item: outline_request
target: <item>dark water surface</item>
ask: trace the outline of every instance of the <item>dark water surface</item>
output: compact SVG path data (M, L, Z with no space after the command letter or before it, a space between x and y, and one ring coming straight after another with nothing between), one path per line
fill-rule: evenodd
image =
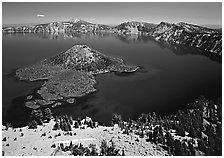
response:
M53 110L54 114L67 114L82 117L87 115L100 122L105 123L110 122L113 113L119 113L125 118L136 118L142 113L152 112L155 111L160 114L165 114L174 113L179 109L183 109L187 103L192 101L202 94L209 99L214 99L221 97L222 89L222 64L200 54L203 53L190 48L182 47L177 48L169 46L156 42L145 36L122 36L110 34L100 34L96 35L92 34L58 35L36 34L7 34L3 36L3 72L3 122L10 120L20 123L27 112L24 108L24 102L20 98L26 96L43 83L41 82L31 82L19 81L10 75L18 68L28 66L45 58L47 58L66 50L76 44L85 44L105 54L121 58L130 63L144 67L144 71L137 72L126 76L117 75L113 73L110 73L96 76L97 82L96 88L99 90L95 93L91 94L78 100L78 104L74 105L66 105L58 107Z

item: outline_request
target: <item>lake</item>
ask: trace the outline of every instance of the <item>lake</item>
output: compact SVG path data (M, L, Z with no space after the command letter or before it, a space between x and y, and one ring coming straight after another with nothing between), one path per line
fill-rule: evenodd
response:
M76 105L62 105L52 110L55 115L69 114L75 118L89 116L94 120L106 124L110 123L113 113L121 114L124 119L133 118L137 118L141 113L156 112L161 115L175 113L177 110L186 108L186 104L195 100L202 94L208 99L216 100L222 94L222 64L213 57L208 57L205 52L201 52L192 48L172 46L163 43L157 42L147 36L129 35L125 36L121 35L101 33L102 34L56 34L52 35L48 34L28 34L3 34L2 53L3 66L2 70L3 94L3 102L2 107L3 119L3 123L10 121L21 126L27 120L29 111L24 105L24 98L38 87L44 82L34 82L20 81L12 76L15 71L15 69L31 65L45 58L51 57L61 52L65 51L76 44L86 44L90 47L110 56L121 57L128 63L134 64L143 67L143 70L127 75L119 75L111 73L96 76L97 83L95 86L98 91L87 96L78 99Z

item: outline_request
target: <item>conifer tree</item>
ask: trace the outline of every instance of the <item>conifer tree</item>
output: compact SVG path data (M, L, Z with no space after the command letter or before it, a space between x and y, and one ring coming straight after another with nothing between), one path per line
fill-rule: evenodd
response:
M53 128L53 130L59 130L60 128L60 126L58 122L56 122Z
M196 138L197 136L194 128L191 126L189 133L189 137L191 137Z

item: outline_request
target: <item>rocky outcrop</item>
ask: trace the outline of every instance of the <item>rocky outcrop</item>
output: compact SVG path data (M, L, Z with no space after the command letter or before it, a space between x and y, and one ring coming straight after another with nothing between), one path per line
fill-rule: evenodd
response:
M176 24L167 23L165 22L161 22L161 23L152 29L150 33L149 31L148 34L158 41L164 41L170 44L175 44L186 45L190 46L195 47L204 51L211 52L220 55L222 54L222 34L220 33L216 30L198 26L181 22Z
M119 25L115 27L118 31L119 33L130 34L137 34L146 32L150 32L151 28L155 27L157 25L155 24L143 22L139 22L133 21L131 22L126 22Z

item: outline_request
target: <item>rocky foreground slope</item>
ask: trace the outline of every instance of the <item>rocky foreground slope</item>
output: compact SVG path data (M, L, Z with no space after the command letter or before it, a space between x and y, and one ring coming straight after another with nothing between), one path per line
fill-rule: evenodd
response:
M161 156L170 155L181 156L222 156L222 106L220 101L216 103L207 100L202 96L195 101L189 104L187 110L180 110L174 115L170 115L162 117L153 112L153 113L142 114L138 119L134 120L131 119L123 120L121 115L114 114L110 125L106 127L101 125L97 122L93 122L91 118L87 117L84 119L77 118L73 119L71 116L65 115L53 116L50 108L44 108L36 110L32 110L28 126L20 128L13 128L9 125L3 126L2 137L2 143L3 155L14 155L12 156L24 155L29 156L34 155L43 156L52 155L56 156L69 155L79 156L102 155L118 156L122 155L143 156Z
M175 24L164 22L162 22L158 25L150 23L142 22L138 22L134 21L122 23L120 25L113 27L105 25L99 24L95 24L91 23L81 20L70 20L72 21L55 22L43 24L40 24L32 26L10 27L4 27L2 31L5 33L33 33L46 32L50 33L61 32L84 32L82 33L91 32L108 32L122 34L146 34L158 41L165 42L172 45L185 45L200 49L200 50L208 52L219 55L223 54L222 53L222 34L219 30L215 29L211 29L204 27L186 23L182 22Z
M73 152L67 151L63 147L69 146L71 142L75 145L81 143L85 147L91 144L95 146L95 155L101 152L101 143L104 139L107 142L108 146L111 146L111 139L115 145L119 155L125 154L127 156L142 156L146 155L163 156L168 155L166 151L157 145L140 138L135 135L129 135L123 134L120 128L116 126L112 127L99 126L96 128L91 128L84 125L79 128L72 127L71 131L67 132L60 130L52 130L55 121L51 120L50 122L37 127L36 129L28 129L28 127L18 128L16 129L8 128L7 131L3 125L4 130L2 131L3 139L2 144L2 148L4 156L67 156L71 156L75 154L73 149ZM86 154L86 151L76 153L79 155Z
M31 108L37 108L42 105L47 105L51 104L53 106L59 105L58 100L65 100L70 103L70 102L74 102L74 97L80 97L95 91L94 84L96 83L95 79L93 75L104 73L113 72L117 72L124 73L137 71L138 67L133 65L126 65L122 59L113 57L107 56L85 45L74 45L73 47L66 51L58 54L50 58L41 61L29 67L21 68L16 71L16 76L22 80L36 81L37 80L45 80L45 81L41 88L37 92L42 98L33 98L33 96L30 96L26 105Z

